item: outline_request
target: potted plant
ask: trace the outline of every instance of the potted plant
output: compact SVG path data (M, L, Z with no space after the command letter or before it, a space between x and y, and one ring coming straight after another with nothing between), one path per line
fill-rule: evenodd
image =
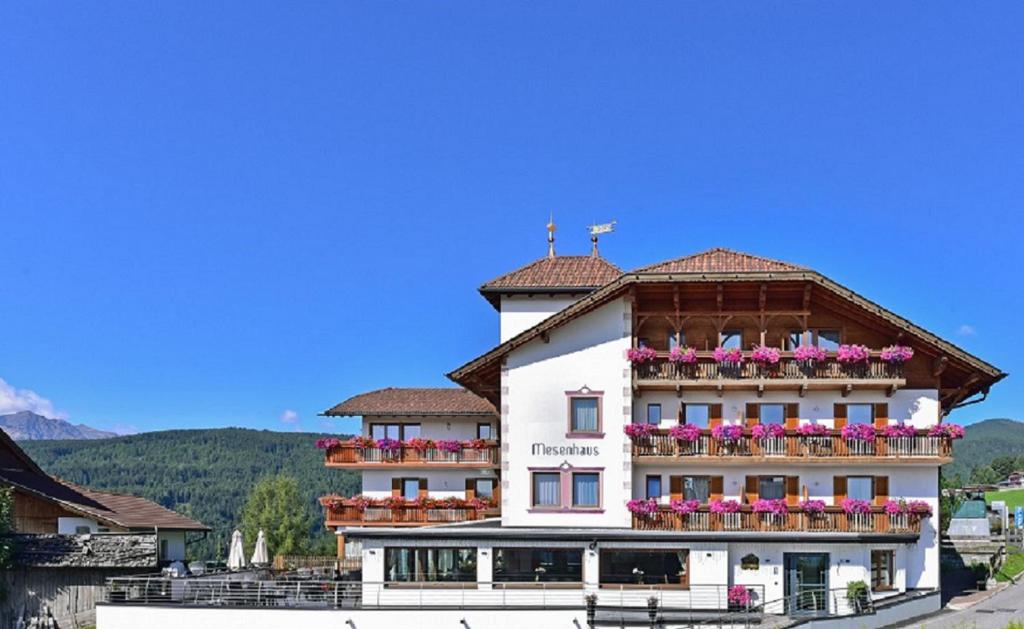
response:
M832 453L832 440L829 435L830 429L822 424L806 423L800 425L797 429L801 444L804 450L810 454L817 456L826 456Z
M733 585L727 591L727 599L730 611L746 610L750 604L752 598L750 589L742 585Z
M652 348L642 346L640 347L632 348L627 351L627 359L635 366L641 365L652 361L657 357L657 352Z
M668 360L675 368L677 375L684 377L693 377L694 367L697 361L697 352L696 348L690 347L674 347L669 351Z
M336 438L321 438L316 441L316 446L318 449L329 450L333 449L341 445L341 441Z
M865 377L867 374L868 363L870 358L870 350L864 345L851 344L847 345L839 345L837 350L836 359L842 366L848 376L859 377Z
M777 348L762 346L756 346L751 355L751 359L757 367L762 377L773 377L777 375L777 369L781 356L781 351Z
M654 498L648 499L634 499L627 502L626 507L629 512L639 517L648 518L654 515L658 510L658 503Z
M825 350L813 345L801 345L794 350L794 358L805 376L810 377L815 373L816 366L824 362L827 358L827 353Z
M820 523L824 514L826 505L823 500L808 499L800 502L799 506L804 515L806 528L813 529Z
M965 434L965 431L963 427L959 425L950 423L941 423L933 426L929 429L928 436L931 437L943 437L954 440L964 438Z
M743 359L742 351L738 348L732 348L716 347L713 355L718 367L718 377L736 378L740 377Z
M625 434L635 441L648 437L653 433L653 427L649 424L632 423L624 426L624 434Z
M860 613L870 608L869 590L867 583L861 580L847 582L846 595L847 600L856 613Z

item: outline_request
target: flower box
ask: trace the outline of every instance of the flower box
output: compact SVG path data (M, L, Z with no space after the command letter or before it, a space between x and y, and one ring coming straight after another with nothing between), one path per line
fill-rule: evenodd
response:
M640 365L652 361L656 358L657 354L653 348L645 347L630 348L627 353L627 359L634 365Z
M668 432L669 436L678 441L690 443L695 442L700 438L701 432L700 428L691 424L678 424L671 427Z
M893 364L902 364L911 359L914 354L914 350L908 346L892 345L882 349L880 353L880 359L885 362Z

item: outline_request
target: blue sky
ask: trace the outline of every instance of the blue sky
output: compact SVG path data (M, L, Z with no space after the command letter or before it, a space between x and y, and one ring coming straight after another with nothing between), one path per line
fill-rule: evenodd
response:
M810 265L1012 373L985 404L956 412L956 421L1022 414L1020 327L1024 180L1024 8L1018 3L846 3L508 3L6 3L0 5L0 348L0 402L27 404L102 428L137 430L234 425L276 429L324 429L316 413L356 392L388 385L444 385L443 374L497 342L497 315L474 289L484 281L544 254L547 214L555 212L560 253L587 251L586 224L617 218L619 231L602 241L602 253L624 269L720 245Z

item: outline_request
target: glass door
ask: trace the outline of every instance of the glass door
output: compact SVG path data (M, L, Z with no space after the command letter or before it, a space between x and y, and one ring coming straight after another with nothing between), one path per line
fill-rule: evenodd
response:
M784 585L788 615L819 615L827 613L828 605L828 581L829 555L825 553L784 553L785 580Z

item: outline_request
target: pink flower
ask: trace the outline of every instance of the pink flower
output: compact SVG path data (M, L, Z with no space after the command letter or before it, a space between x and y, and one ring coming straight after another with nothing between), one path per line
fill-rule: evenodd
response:
M429 449L435 448L436 446L435 442L431 439L425 439L417 437L409 440L407 443L408 446L413 448L416 451L422 453Z
M851 364L855 363L868 362L870 355L870 351L865 345L839 345L837 352L837 360L842 363L847 363Z
M628 424L624 426L624 433L632 439L647 437L651 435L653 431L653 426L646 424Z
M885 501L884 510L888 515L897 515L905 513L908 511L908 504L902 500L890 500Z
M740 504L735 500L712 500L709 504L709 508L712 513L734 513L740 511Z
M670 502L670 508L675 512L684 515L697 511L700 506L700 502L697 500L679 500L677 499Z
M714 357L717 363L732 363L737 364L742 363L743 360L742 351L738 348L727 349L722 347L717 347L714 351Z
M807 500L799 502L801 509L806 513L812 514L823 513L825 509L825 502L821 500Z
M678 424L671 427L668 432L669 436L679 441L690 442L695 442L700 438L701 430L697 426L690 424Z
M653 499L634 499L627 502L626 506L628 511L637 515L652 515L658 511L658 505L656 500L652 498Z
M657 355L656 351L653 348L645 347L630 348L627 353L627 359L635 365L637 365L654 360Z
M785 429L783 425L777 424L755 424L751 429L752 438L759 440L770 438L780 438L785 436Z
M915 437L918 431L911 425L900 422L900 423L888 425L883 429L884 436L892 438Z
M914 354L914 350L908 346L892 345L881 350L880 355L881 360L891 363L896 363L901 364L912 358Z
M848 514L870 514L871 508L869 501L847 498L841 501L841 506L844 512Z
M766 513L776 515L784 515L788 513L788 507L785 499L757 499L752 503L752 508L755 513Z
M801 361L824 361L827 357L827 352L824 350L815 346L807 346L801 345L794 350L794 359Z
M319 449L329 450L338 446L341 445L341 441L336 438L324 438L316 440L316 447Z
M806 423L801 425L797 428L797 432L802 436L823 436L828 434L829 430L826 426L819 424Z
M907 503L907 508L909 512L925 516L931 516L933 512L931 506L928 502L920 500L912 500Z
M946 437L952 439L962 439L965 435L965 431L963 427L959 425L950 423L941 423L933 426L929 429L928 436L933 437Z
M389 452L397 451L401 449L401 441L389 438L383 438L376 441L376 447L382 451Z
M691 347L679 348L681 347L675 347L670 350L668 358L669 362L691 364L697 362L697 352L695 348Z
M358 450L363 450L369 448L375 447L375 442L372 438L363 436L355 436L351 438L346 442Z
M751 593L749 589L742 585L735 585L728 588L727 599L730 604L741 606L745 606L749 604L751 600Z
M843 427L841 433L843 437L848 440L856 441L873 442L876 436L876 432L873 426L866 424L850 424Z
M712 437L718 441L735 441L742 438L744 430L742 426L735 424L723 425L725 424L720 424L712 428Z
M781 354L779 349L771 347L759 346L752 351L751 359L755 362L765 365L770 364L776 364L779 362Z
M453 453L457 453L461 451L464 445L458 440L439 440L435 442L435 447L442 452Z

